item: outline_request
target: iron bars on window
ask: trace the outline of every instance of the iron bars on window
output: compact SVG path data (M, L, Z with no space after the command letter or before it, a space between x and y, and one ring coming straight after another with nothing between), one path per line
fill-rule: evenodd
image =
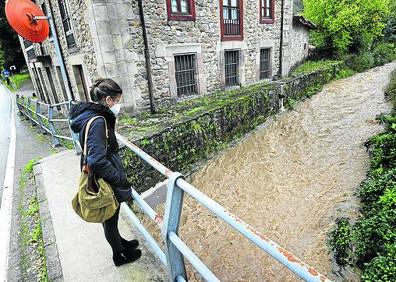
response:
M230 51L225 51L225 86L227 87L234 86L239 84L239 51L237 50L234 50Z
M180 96L192 95L197 94L196 79L196 63L195 54L191 54L187 55L183 55L175 56L175 73L177 88L177 94L180 98Z
M271 73L270 54L270 48L260 49L260 79L263 79L270 78Z

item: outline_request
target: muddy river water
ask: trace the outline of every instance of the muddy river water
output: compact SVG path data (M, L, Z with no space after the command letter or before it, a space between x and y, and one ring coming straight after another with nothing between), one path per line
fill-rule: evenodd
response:
M330 278L335 279L326 240L326 234L340 215L356 217L358 204L353 192L365 177L369 162L364 143L369 137L381 131L383 127L374 120L378 114L389 111L390 107L385 100L383 91L396 64L389 64L349 78L331 82L318 94L296 106L294 110L282 113L237 144L225 151L192 176L193 185L307 263ZM190 198L186 196L180 232L183 239L222 281L294 281L298 280L292 273L212 215Z

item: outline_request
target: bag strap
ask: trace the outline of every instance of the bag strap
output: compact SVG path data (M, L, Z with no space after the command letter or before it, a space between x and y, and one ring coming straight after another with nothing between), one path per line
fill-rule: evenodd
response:
M84 164L86 163L87 153L87 142L89 130L91 125L92 125L93 121L99 118L103 118L105 125L106 144L106 150L107 148L108 132L106 119L102 116L96 116L92 118L88 121L88 122L85 129L85 133L84 148L83 152L84 160Z

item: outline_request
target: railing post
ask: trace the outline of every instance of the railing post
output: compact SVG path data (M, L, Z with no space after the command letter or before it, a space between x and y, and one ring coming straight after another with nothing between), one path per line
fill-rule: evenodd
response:
M27 109L26 107L28 117L31 122L31 123L34 127L36 125L34 121L33 122L32 112L30 110L31 105L31 101L29 97L27 99Z
M54 124L52 121L53 117L53 108L50 104L48 107L48 119L49 129L51 132L54 147L56 147L60 145L60 141L59 140L55 135L57 134L56 131Z
M41 116L38 114L41 114L41 106L38 100L36 100L36 107L35 114L36 114L40 129L40 131L42 134L46 134L47 132L44 130L43 123Z
M69 114L70 113L72 101L68 101L70 102L66 105L67 107L68 119L68 123L69 129L73 142L73 143L75 150L76 154L78 155L82 153L81 147L79 141L79 135L75 133L74 132L71 128L71 122Z
M164 219L164 223L162 233L166 247L166 255L168 272L170 281L176 281L176 278L180 276L187 281L186 273L183 256L181 252L177 248L171 241L169 238L169 233L172 232L178 234L181 213L183 201L183 190L178 187L176 183L178 179L183 177L183 175L177 172L173 172L168 179L166 205Z
M16 96L16 101L19 113L22 115L23 115L23 107L20 102L20 97L17 93Z

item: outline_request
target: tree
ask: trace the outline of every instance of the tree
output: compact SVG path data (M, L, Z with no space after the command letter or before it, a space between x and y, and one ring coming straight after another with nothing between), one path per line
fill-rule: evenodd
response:
M18 70L26 64L20 45L17 33L10 27L7 21L5 14L5 7L3 2L0 6L0 49L3 53L3 63L1 63L1 54L0 57L0 67L4 67L8 68L12 65L16 66Z
M390 0L341 0L337 1L329 0L304 0L304 15L311 20L318 26L318 30L312 33L312 37L313 43L319 48L340 54L348 52L358 52L370 50L374 41L382 36L390 10L389 3Z
M389 42L394 43L396 44L396 0L391 0L390 3L390 12L385 30L384 31L384 37L385 41Z

